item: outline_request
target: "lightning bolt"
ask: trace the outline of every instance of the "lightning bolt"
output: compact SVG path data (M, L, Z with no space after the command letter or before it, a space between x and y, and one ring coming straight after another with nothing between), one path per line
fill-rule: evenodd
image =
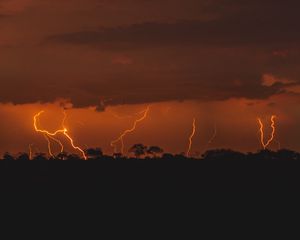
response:
M29 159L32 160L33 158L33 152L32 148L33 144L29 144Z
M62 124L63 129L58 129L58 130L54 132L50 132L46 130L38 128L37 124L39 117L45 112L43 111L40 112L34 116L34 128L36 132L41 133L44 135L48 143L48 147L49 155L52 156L53 156L53 154L51 148L51 144L49 138L50 138L57 142L61 147L61 153L64 149L64 148L63 144L60 141L55 138L55 136L59 134L63 134L70 142L72 147L76 150L80 151L81 152L84 159L87 160L87 158L84 151L79 147L75 146L73 138L68 134L68 131L66 127L65 128L65 123L67 116L65 110L64 112L64 116Z
M84 151L85 150L83 150L79 147L74 145L74 141L72 137L68 134L68 130L67 129L65 126L65 122L67 117L66 111L64 109L64 117L62 125L63 125L64 131L63 133L67 138L70 142L72 147L76 150L80 151L84 159L87 160L87 157Z
M60 151L61 153L64 152L64 146L61 141L57 139L52 136L49 135L48 137L54 141L59 145L60 145L60 149L61 147Z
M143 114L142 117L134 121L133 127L130 129L125 130L119 137L111 142L111 145L114 149L115 154L117 150L116 144L119 142L121 143L121 153L124 154L124 148L125 150L124 141L124 137L128 134L134 132L136 128L138 123L141 122L147 118L150 108L150 106L149 106L144 110L139 113L142 114Z
M54 157L51 147L51 143L49 138L48 135L45 134L43 135L47 142L49 156L53 157L54 159Z
M189 144L188 149L186 153L187 158L188 157L190 156L190 152L192 148L193 140L193 138L196 132L196 120L197 119L193 118L192 131L192 132L189 138Z
M214 127L214 132L211 138L208 142L207 145L213 144L212 143L216 137L217 135L217 126L215 122Z
M123 120L121 119L131 118L132 116L127 115L123 116L119 116L117 113L110 111L109 111L111 114L112 115L116 118L119 119Z
M55 138L53 137L60 133L64 133L64 129L60 129L55 132L50 132L46 130L39 129L38 126L39 118L44 112L45 111L40 111L39 113L34 116L34 128L36 132L41 133L42 133L47 142L48 152L51 157L54 157L53 152L51 148L51 143L49 138L53 139L53 140L59 144L60 144L62 150L63 148L63 146L61 142Z
M260 138L261 144L264 149L268 149L267 148L271 143L274 139L275 133L276 132L275 121L276 116L274 115L272 115L271 118L271 125L272 131L271 136L265 144L264 137L265 139L264 134L264 126L262 121L259 117L258 120L258 121L260 128L259 127L260 134Z
M55 136L60 133L64 134L62 133L64 133L66 129L60 129L54 132L50 132L46 130L39 129L37 125L38 120L40 116L41 115L45 112L44 111L40 111L39 113L34 116L34 127L36 132L48 135L49 137L49 135L54 137Z
M277 141L278 146L278 150L281 150L281 143L278 139Z

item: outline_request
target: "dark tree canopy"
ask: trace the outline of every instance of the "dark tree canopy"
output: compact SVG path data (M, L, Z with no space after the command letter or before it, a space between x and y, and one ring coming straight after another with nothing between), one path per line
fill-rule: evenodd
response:
M101 148L90 148L86 150L86 155L87 153L88 158L90 158L94 159L99 158L103 156L103 152Z
M157 157L159 155L163 154L164 150L163 152L163 149L157 146L150 146L147 151L147 154L154 156L152 157Z
M147 151L147 147L145 145L141 144L136 144L129 149L129 153L133 153L136 157L136 158L140 158L140 157L145 155Z
M148 147L142 144L135 144L129 149L129 153L133 154L137 159L146 156L146 160L154 158L159 157L163 160L178 160L182 161L191 159L196 160L206 160L204 161L219 160L225 161L230 160L247 160L256 161L271 160L278 160L283 161L300 160L300 153L290 150L286 149L282 149L277 151L265 150L261 150L254 152L243 153L228 149L219 149L209 150L202 154L202 156L198 158L189 158L182 154L176 154L164 153L163 149L157 146L152 146ZM131 158L119 153L114 153L113 156L107 156L103 154L101 148L97 148L93 149L87 149L86 153L88 157L88 160L107 160L118 159L122 160L129 159ZM84 160L76 154L70 154L66 152L60 152L57 156L48 158L46 153L36 153L32 160L35 161L58 160L64 161L69 160L77 161L80 160ZM20 153L15 156L7 152L3 155L2 160L9 161L30 161L29 157L27 153Z

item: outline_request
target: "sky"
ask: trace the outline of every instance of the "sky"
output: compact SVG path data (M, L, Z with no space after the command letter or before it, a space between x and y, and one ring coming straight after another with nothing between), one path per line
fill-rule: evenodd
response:
M79 147L100 147L109 155L113 150L109 143L124 131L132 127L140 112L150 106L149 116L138 124L136 131L125 137L126 150L135 143L161 146L166 152L181 153L187 150L193 119L196 118L197 130L193 140L192 154L202 153L210 148L229 148L246 152L260 149L258 117L265 123L266 140L271 133L270 116L276 115L276 134L270 148L274 150L282 147L300 151L299 103L300 99L300 33L298 29L300 2L295 0L244 0L50 0L0 0L0 152L23 152L28 150L28 144L34 144L36 151L47 151L47 144L42 134L35 132L33 126L33 116L41 110L45 111L40 120L42 128L53 131L62 126L62 107L66 109L68 130ZM212 143L207 142L217 133Z

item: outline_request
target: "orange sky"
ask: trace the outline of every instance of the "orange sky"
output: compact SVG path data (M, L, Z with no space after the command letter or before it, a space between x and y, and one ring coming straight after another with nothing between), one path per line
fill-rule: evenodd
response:
M192 120L195 116L197 129L193 142L192 155L202 153L209 148L230 148L246 152L260 149L257 117L261 117L266 126L266 135L271 134L270 117L273 113L278 116L276 124L277 129L275 140L269 148L276 150L280 141L282 147L300 150L300 143L294 140L299 136L299 129L298 125L300 114L293 106L300 101L296 98L283 96L277 96L272 99L272 105L264 101L234 100L219 102L202 103L193 101L181 102L169 102L150 104L150 111L146 120L138 124L135 132L126 136L124 140L126 149L136 143L142 143L148 146L153 145L161 146L167 152L177 153L186 152L188 145L188 139L192 130ZM66 123L68 129L76 144L82 148L91 147L101 147L107 155L113 152L110 142L118 137L123 131L132 127L134 120L140 117L138 113L145 109L148 105L124 105L115 107L109 107L103 112L97 112L94 108L74 109L67 110L68 117ZM0 140L2 152L7 151L15 153L21 151L27 151L28 145L32 144L41 151L47 151L47 144L42 134L34 132L33 123L33 115L42 110L46 111L40 118L41 127L50 131L54 131L61 127L63 116L62 110L58 104L40 104L14 105L7 104L0 106L0 111L2 119ZM207 145L209 139L213 136L215 123L217 127L217 135L211 146ZM62 139L68 151L73 152L68 142ZM58 153L59 147L54 145L53 149Z
M224 0L60 0L43 1L37 0L0 0L0 114L1 118L0 133L0 153L27 151L28 145L32 143L43 152L47 149L43 136L35 133L32 127L32 116L41 110L47 111L40 120L44 128L52 130L60 126L62 116L59 101L69 101L68 122L70 133L81 148L100 146L107 154L112 152L110 141L117 138L121 132L131 127L134 120L133 115L151 104L150 116L137 127L137 131L125 138L126 148L139 142L149 145L159 145L168 152L177 153L186 152L193 118L197 118L197 128L192 153L203 152L208 148L207 144L217 125L217 136L210 148L231 148L243 151L253 151L259 149L257 117L262 118L267 125L272 114L278 115L276 141L280 141L282 147L300 150L299 138L300 128L298 124L300 117L299 105L300 97L300 33L298 29L300 1L291 0L281 1L277 0L253 1ZM277 149L278 143L274 142L270 148ZM128 116L120 119L115 115Z

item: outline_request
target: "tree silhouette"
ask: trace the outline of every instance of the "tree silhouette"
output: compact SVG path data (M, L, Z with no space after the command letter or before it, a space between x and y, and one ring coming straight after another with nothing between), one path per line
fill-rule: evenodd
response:
M87 153L88 158L93 159L101 158L103 156L103 152L102 152L101 148L90 148L86 150L86 155Z
M272 161L272 160L281 161L300 160L300 153L291 150L285 149L281 149L277 151L265 150L259 150L258 152L254 152L243 153L235 151L228 149L215 149L206 151L202 156L202 160L222 160L226 161L237 160L248 160L259 161L263 160ZM152 146L148 148L142 144L135 144L130 148L128 152L134 154L135 158L140 158L145 155L150 157L145 158L148 159L160 157L162 161L163 160L178 160L183 161L188 159L184 153L175 155L168 153L164 153L160 147L156 146ZM126 159L128 158L120 153L114 153L113 156L105 156L100 148L92 148L86 150L86 154L89 160L97 159L100 160ZM63 152L58 154L55 158L51 157L48 159L45 153L37 153L33 159L38 161L51 160L66 160L73 161L82 160L82 158L75 154L70 154ZM3 155L2 160L7 161L12 161L16 160L21 161L30 161L29 157L27 153L19 153L16 157L15 156L7 152Z
M29 161L30 159L29 160L29 155L26 153L20 153L16 160L21 161Z
M172 154L168 153L164 153L162 157L163 160L172 160L174 157Z
M246 158L244 157L246 156L242 153L238 152L228 149L218 149L214 150L210 150L205 152L202 156L204 160L238 160Z
M46 154L44 153L37 153L34 158L33 160L36 161L45 161L49 159L46 158Z
M296 160L298 159L297 152L295 152L290 150L284 149L280 149L282 150L277 151L277 155L280 160Z
M147 153L148 154L155 158L160 155L160 157L163 153L164 152L163 149L157 146L152 146L148 148Z
M115 159L119 159L123 157L123 154L121 153L114 153L113 156Z
M68 154L67 160L70 161L79 161L82 159L76 154L70 154L69 156Z
M3 156L3 160L7 161L11 161L16 160L14 158L10 153L6 152Z
M129 153L133 153L134 154L136 158L140 158L142 156L146 154L147 148L145 145L141 144L136 144L129 149Z
M254 153L254 158L257 160L274 160L278 159L278 157L277 153L267 149L263 150L261 150L255 154Z
M57 157L59 160L67 160L68 158L68 153L64 152L62 152L58 154Z

